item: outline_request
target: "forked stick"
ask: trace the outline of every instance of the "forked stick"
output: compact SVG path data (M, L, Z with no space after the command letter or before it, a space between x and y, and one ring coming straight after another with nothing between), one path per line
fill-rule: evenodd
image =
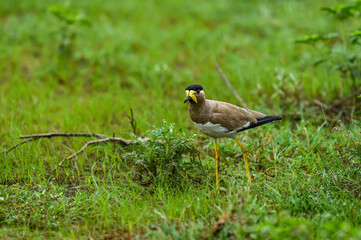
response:
M80 149L71 155L63 159L58 165L59 168L65 160L69 160L75 157L82 152L89 146L94 144L101 143L109 142L118 143L122 145L123 146L127 146L131 145L134 141L124 139L119 137L108 137L104 135L95 133L46 133L42 134L24 135L19 136L19 139L27 139L1 152L1 154L5 154L9 152L26 143L37 140L42 138L63 137L93 137L98 138L98 139L86 142L81 149Z
M118 143L124 146L128 146L132 144L132 142L131 141L116 137L109 137L105 138L89 141L84 144L82 148L81 148L76 152L69 156L63 159L58 165L59 168L65 160L69 160L75 157L86 149L88 146L99 143L108 142Z
M95 133L89 133L91 134L85 133L45 133L43 134L23 135L19 136L19 139L27 139L1 152L1 154L7 153L26 143L43 138L60 137L95 137L101 139L108 138L104 135Z

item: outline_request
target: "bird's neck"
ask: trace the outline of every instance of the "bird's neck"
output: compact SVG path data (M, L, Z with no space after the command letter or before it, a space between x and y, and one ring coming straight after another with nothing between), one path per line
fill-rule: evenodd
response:
M208 112L209 109L207 107L206 100L202 100L204 101L198 101L198 103L192 102L189 105L189 111L190 117L194 122L201 123L205 123L209 121L208 116L209 115Z
M196 99L198 100L197 103L196 103L192 101L190 101L189 108L190 109L198 110L204 108L206 104L206 100L204 99Z

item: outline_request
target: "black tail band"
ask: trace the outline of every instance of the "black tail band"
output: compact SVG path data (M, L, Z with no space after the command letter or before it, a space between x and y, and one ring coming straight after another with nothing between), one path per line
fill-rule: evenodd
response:
M260 126L264 124L279 120L280 120L284 117L280 116L267 116L259 119L257 119L257 123L251 123L248 127L244 128L241 129L236 132L239 132L253 128Z

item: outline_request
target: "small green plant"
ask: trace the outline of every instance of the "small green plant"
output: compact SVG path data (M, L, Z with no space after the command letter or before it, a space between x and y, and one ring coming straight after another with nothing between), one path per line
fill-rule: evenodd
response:
M361 88L361 60L359 54L353 52L360 50L357 46L361 45L360 41L361 37L361 29L356 29L345 34L337 32L322 34L315 34L309 35L295 41L298 44L308 44L314 46L319 51L319 55L323 56L312 64L316 66L322 63L329 63L333 69L340 72L342 79L351 80L348 84L351 91L355 91ZM361 8L361 1L356 1L355 3L348 5L344 5L338 4L332 7L323 7L321 10L328 12L341 21L345 21L350 18L356 18L360 16ZM322 50L326 50L326 55L322 54Z
M357 16L360 14L361 6L361 1L357 1L352 4L348 5L336 4L335 6L331 7L324 7L320 9L327 12L328 12L332 14L341 20L345 20L351 17Z
M85 16L85 15L78 10L70 7L69 3L63 5L53 5L48 8L49 12L54 15L58 19L61 24L61 26L59 30L61 38L58 47L58 53L62 56L66 56L68 57L72 55L73 44L74 40L77 36L76 29L71 27L84 26L91 26L90 22Z
M273 84L274 93L271 97L271 99L282 99L280 105L284 111L292 106L299 106L303 103L307 101L305 96L305 92L303 84L300 81L292 72L288 72L284 69L276 69L274 74L278 81Z
M197 182L201 181L199 178L203 168L202 165L198 159L198 151L192 143L194 141L194 137L188 137L177 129L173 123L164 122L163 124L158 127L152 126L155 128L147 132L149 136L149 140L139 139L137 143L132 149L130 153L124 155L123 158L128 165L133 165L139 180L144 184L149 184L175 186L180 182L191 179ZM187 157L182 156L187 154Z

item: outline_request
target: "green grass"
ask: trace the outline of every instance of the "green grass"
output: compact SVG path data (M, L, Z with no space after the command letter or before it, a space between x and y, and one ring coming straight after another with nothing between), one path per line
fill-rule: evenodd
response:
M137 124L137 135L151 137L149 142L124 148L111 144L91 146L76 159L65 161L62 168L56 168L58 163L83 145L85 139L43 139L24 145L9 153L0 155L0 238L30 238L75 239L89 238L208 239L359 239L361 235L360 109L331 114L312 103L316 100L331 103L351 92L351 80L325 65L313 67L313 63L329 54L323 44L312 46L294 44L295 40L313 33L339 32L344 35L360 26L358 20L339 21L320 11L321 7L333 5L339 1L101 1L73 1L70 7L84 13L91 26L72 25L64 28L64 23L49 12L48 8L64 1L16 1L0 2L0 151L18 143L18 135L48 132L94 132L134 139L128 117L131 107ZM219 145L221 153L221 192L215 191L215 164L212 140L199 135L193 136L196 130L188 116L187 106L183 102L186 86L197 82L204 87L207 97L237 104L231 92L224 85L214 66L217 61L235 88L251 108L269 114L280 114L294 117L245 132L239 137L248 149L252 183L248 185L241 150L233 140L222 140ZM340 61L350 53L358 54L359 48L340 40L333 43L340 51L332 54L333 61ZM64 32L75 36L66 51L60 52L58 47L64 43ZM350 114L352 122L336 122L342 114ZM359 98L350 103L354 107Z

